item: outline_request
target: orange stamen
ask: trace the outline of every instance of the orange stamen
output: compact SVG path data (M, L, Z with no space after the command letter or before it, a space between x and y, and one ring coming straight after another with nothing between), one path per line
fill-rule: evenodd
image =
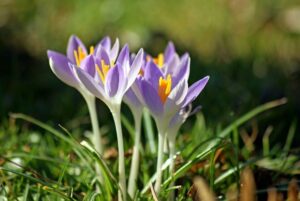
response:
M77 66L80 67L80 65L83 59L87 56L86 54L80 46L79 45L77 50L74 50L74 55L76 63ZM94 53L94 47L92 46L90 46L90 50L89 55L90 55Z
M165 103L166 100L171 91L172 81L171 76L172 75L168 74L167 79L165 79L162 77L160 77L159 82L158 95L159 95L162 102Z
M105 82L106 76L110 68L110 66L106 64L105 64L104 60L101 60L101 70L100 68L97 63L96 65L95 63L96 69L96 70L98 73L103 84L105 84Z

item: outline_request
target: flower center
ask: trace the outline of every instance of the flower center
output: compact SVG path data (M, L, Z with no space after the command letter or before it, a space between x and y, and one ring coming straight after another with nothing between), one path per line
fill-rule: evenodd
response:
M77 50L74 50L74 55L76 63L76 64L79 68L82 61L87 55L79 45ZM89 55L93 54L94 52L94 46L90 46L90 50Z
M97 72L98 72L98 76L99 75L101 80L103 84L105 84L105 80L108 72L110 68L111 67L107 64L105 64L104 60L101 60L101 68L97 65L99 64L95 64Z
M172 83L172 79L170 74L169 73L166 79L165 79L162 77L161 76L159 80L158 91L158 95L159 95L162 102L165 103L166 100L171 91Z

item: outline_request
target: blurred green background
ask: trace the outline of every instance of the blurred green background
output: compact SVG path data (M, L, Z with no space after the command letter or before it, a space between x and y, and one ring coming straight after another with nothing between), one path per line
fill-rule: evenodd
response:
M83 116L88 121L86 108L83 100L75 90L65 85L54 76L50 70L46 54L47 49L65 52L68 38L71 34L76 34L88 45L94 44L104 36L119 37L122 44L129 43L132 51L137 51L141 46L150 53L157 54L162 51L169 40L173 41L180 53L189 52L192 58L190 83L206 75L211 75L211 80L197 102L202 105L208 125L224 125L258 105L277 98L286 97L290 100L288 104L273 112L261 126L275 125L279 133L286 130L294 117L299 119L300 109L300 4L298 0L223 0L155 1L147 0L143 1L123 0L104 1L94 0L87 1L73 0L54 0L50 1L42 0L0 0L0 53L1 57L0 84L0 109L1 119L7 118L9 112L22 112L48 122L59 123L71 126L71 122L77 120L84 121ZM99 115L101 124L107 124L110 118L108 110L99 102Z

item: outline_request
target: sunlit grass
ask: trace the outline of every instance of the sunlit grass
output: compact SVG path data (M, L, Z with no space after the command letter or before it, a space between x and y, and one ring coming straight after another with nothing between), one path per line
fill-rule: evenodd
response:
M108 200L116 199L118 190L117 169L117 158L110 148L102 157L96 152L89 141L82 136L74 135L62 126L55 128L32 117L22 114L11 114L9 120L0 127L0 139L2 143L0 159L0 199L15 200ZM141 165L138 178L138 190L134 200L167 200L170 192L175 191L177 200L196 200L206 195L208 201L214 198L210 193L214 192L219 199L224 200L229 192L238 197L239 181L245 179L243 173L240 179L240 172L246 167L250 167L254 170L262 168L275 172L271 175L275 177L282 173L289 175L287 179L300 172L299 166L295 165L299 160L299 154L290 151L291 143L295 134L296 123L292 121L290 129L287 133L287 140L281 151L270 143L266 143L269 135L264 135L262 151L250 149L246 142L239 137L239 129L246 123L261 113L266 112L285 103L286 99L280 99L260 106L243 115L223 129L206 127L203 114L197 115L193 128L179 136L177 143L178 151L176 157L176 170L173 175L169 175L167 170L163 172L164 180L160 194L156 195L152 188L155 180L155 165L156 161L146 134L151 126L151 119L146 117L143 133L144 137L143 144L141 148ZM95 178L96 173L93 167L95 161L100 165L104 181L103 185ZM132 122L123 115L123 124L129 133L133 134ZM251 188L245 190L253 192L255 197L261 192L269 192L270 196L276 196L266 189L257 189ZM126 150L126 166L130 167L131 154L130 150ZM133 143L133 136L125 141L127 147L131 147ZM199 187L205 185L212 190L200 192ZM288 192L288 181L283 190L278 188L277 191ZM167 169L170 160L166 160L163 167ZM290 197L295 195L296 190L290 190ZM294 180L291 188L296 189L297 184ZM176 186L169 188L169 184L174 181ZM246 182L253 180L250 176L246 176ZM96 190L97 185L101 189L99 194ZM205 179L199 180L198 175ZM155 133L151 127L150 133ZM270 180L270 186L274 184ZM253 182L248 185L253 186ZM156 136L151 137L155 140Z

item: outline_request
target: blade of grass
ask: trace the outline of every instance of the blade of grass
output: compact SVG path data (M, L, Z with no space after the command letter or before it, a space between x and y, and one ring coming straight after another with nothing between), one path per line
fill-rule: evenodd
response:
M126 116L122 115L121 116L121 121L122 123L125 127L129 133L132 141L134 140L135 131L133 125L132 127L132 123L130 123Z
M243 124L257 115L263 112L268 110L282 105L288 102L286 98L282 98L282 99L275 100L264 104L255 108L241 117L236 120L222 131L219 135L221 137L225 137L229 134L236 128Z
M283 149L286 153L287 152L289 151L292 144L296 129L297 125L297 121L298 120L294 119L289 129L287 137L286 142Z
M163 188L166 188L170 183L170 182L174 181L178 178L185 174L192 166L194 164L199 161L204 159L209 156L209 155L213 150L217 148L222 147L223 141L218 138L207 145L206 149L203 152L201 149L200 153L190 160L188 161L182 166L172 175L166 179L164 183L162 185Z
M150 114L149 113L147 110L144 110L143 113L143 117L145 128L145 132L147 136L148 140L147 141L149 144L151 153L154 154L156 153L156 144L154 136L153 125Z

